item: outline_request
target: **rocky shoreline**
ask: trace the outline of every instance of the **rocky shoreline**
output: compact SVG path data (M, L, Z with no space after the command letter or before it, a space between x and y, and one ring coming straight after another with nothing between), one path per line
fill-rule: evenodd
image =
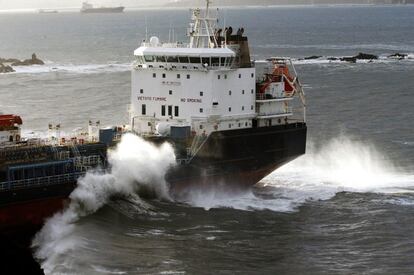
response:
M31 59L20 60L15 58L1 58L0 56L0 73L6 73L15 72L15 71L12 66L23 66L40 65L44 65L44 61L43 61L37 57L35 53L33 53Z
M344 62L355 63L359 60L367 60L370 62L380 59L378 55L363 53L361 52L354 56L333 57L326 57L327 60L332 61L340 61ZM401 60L409 58L408 54L402 53L393 53L395 54L388 55L387 58ZM320 56L314 55L306 57L302 58L297 59L299 60L313 60L322 58L324 56Z

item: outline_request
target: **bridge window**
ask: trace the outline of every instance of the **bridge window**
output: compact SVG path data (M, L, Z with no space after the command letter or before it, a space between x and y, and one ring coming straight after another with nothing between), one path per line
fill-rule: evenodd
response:
M229 106L228 111L231 112L231 107L230 108Z
M254 78L254 73L251 73L251 77Z
M190 57L189 60L190 58L190 63L200 63L201 61L202 60L198 57Z
M227 79L227 75L225 73L224 78Z
M161 62L164 63L165 61L165 57L163 56L156 56L156 60L157 62Z
M140 89L140 93L143 94L144 92L144 90L142 89Z
M169 90L169 95L172 95L173 91L171 90Z
M199 109L200 113L203 113L203 108L201 108Z
M241 78L241 74L240 75L239 73L238 78Z
M212 57L211 60L211 65L214 66L219 66L220 58L218 57Z
M166 74L164 72L162 75L162 78L166 78Z
M231 97L232 92L230 89L229 94Z
M188 73L187 75L187 79L190 79L190 75Z
M242 90L242 94L244 95L245 94L245 90Z
M172 107L174 106L170 105L168 107L168 116L172 116Z
M255 93L254 92L254 89L251 89L251 94Z
M221 66L225 66L226 62L226 58L224 57L222 57L220 58Z
M148 55L147 55L144 57L146 62L154 62L154 56Z
M210 58L206 57L203 57L202 60L202 64L205 64L203 65L207 64L207 66L210 66Z
M136 59L138 64L142 64L146 62L145 61L143 57L144 56L137 56Z
M244 111L244 106L242 106L242 111Z
M168 56L167 58L167 62L172 63L178 63L178 61L179 61L177 56Z
M146 104L142 104L142 115L146 115Z
M162 105L161 108L161 115L164 116L165 116L166 106L167 105Z
M221 76L219 75L217 76L220 81Z
M156 78L156 73L153 73L153 78Z
M177 79L180 79L180 74L177 74Z
M200 91L200 96L203 96L203 91Z
M179 56L178 58L180 63L190 63L188 57L186 56Z
M174 116L177 117L179 116L179 106L175 106L174 109Z

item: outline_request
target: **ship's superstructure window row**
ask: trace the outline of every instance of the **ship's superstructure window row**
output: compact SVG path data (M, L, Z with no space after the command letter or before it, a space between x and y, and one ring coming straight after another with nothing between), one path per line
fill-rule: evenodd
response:
M136 65L144 65L150 63L179 63L188 65L191 64L200 64L205 67L232 67L234 63L235 59L234 57L218 57L220 56L212 57L204 57L200 56L196 57L182 56L161 56L145 55L141 56L136 56Z

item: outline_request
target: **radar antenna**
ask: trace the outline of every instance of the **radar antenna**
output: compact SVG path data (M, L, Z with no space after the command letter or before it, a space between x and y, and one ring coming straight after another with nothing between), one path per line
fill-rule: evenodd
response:
M212 2L211 0L206 0L206 9L203 14L200 8L192 10L192 22L190 23L190 27L188 31L188 35L190 38L190 48L214 48L218 47L217 39L215 35L214 28L216 26L217 18L213 16L210 16L210 6Z

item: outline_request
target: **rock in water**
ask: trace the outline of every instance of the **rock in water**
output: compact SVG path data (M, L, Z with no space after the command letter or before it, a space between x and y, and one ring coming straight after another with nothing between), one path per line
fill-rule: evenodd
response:
M305 60L309 60L318 59L322 57L323 56L317 56L313 55L315 56L311 56L303 58Z
M0 56L0 63L9 63L20 62L20 60L13 58L1 58Z
M354 56L352 57L344 57L340 58L340 61L344 61L354 63L356 63L357 58Z
M388 56L388 58L390 58L401 59L399 60L407 58L408 56L407 54L395 53L393 54Z
M11 66L5 65L1 63L0 64L0 73L6 73L15 72L15 71Z
M352 63L356 63L357 60L374 60L378 59L378 56L370 54L363 53L359 53L358 55L347 57L343 57L339 59L342 61L350 62Z
M376 59L374 60L378 59L378 56L370 54L362 53L357 54L359 55L353 56L357 59L364 60L372 60Z
M44 65L44 62L42 60L38 59L35 53L32 54L32 58L31 60L32 64L40 65Z
M44 62L42 60L38 59L35 53L33 53L31 59L27 59L23 61L18 61L11 64L13 66L22 66L39 65L44 65Z

